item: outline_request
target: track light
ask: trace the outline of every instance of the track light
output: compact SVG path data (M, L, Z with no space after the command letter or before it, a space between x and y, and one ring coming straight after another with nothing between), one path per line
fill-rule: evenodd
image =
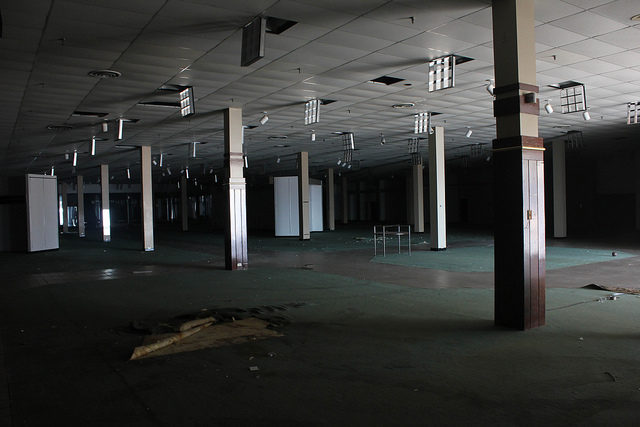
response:
M96 137L94 136L92 137L91 146L91 156L95 156L96 150Z
M172 173L170 167L167 167L167 171L168 175L170 175L171 177Z
M470 128L471 127L467 127L467 133L466 131L465 136L466 138L470 138L473 132Z
M311 141L314 142L315 142L316 138L316 134L314 130L312 130L311 137Z
M380 145L385 145L386 141L384 136L383 133L380 133Z
M591 119L590 114L588 110L588 109L583 112L583 118L585 121L589 121Z
M128 167L126 170L127 174L127 178L130 180L131 179L130 170Z
M349 169L353 168L352 167L351 163L349 163L347 167Z
M162 167L163 165L163 154L161 151L159 161L159 167Z
M120 118L119 120L118 118L118 125L117 140L122 140L123 138L123 129L124 119Z
M281 160L279 156L278 155L276 162L278 164L280 164Z
M76 167L77 165L77 161L78 155L77 150L74 150L73 157L73 167Z
M158 164L156 160L154 159L152 159L152 164L155 166L159 165Z
M340 158L339 160L338 158L337 165L340 166L342 162Z
M269 119L269 118L266 112L263 112L263 114L264 114L260 120L260 123L261 125L265 125Z
M52 176L54 176L55 172L55 168L52 164L50 172L51 177Z
M189 179L189 169L187 166L185 169L185 173L186 179Z
M495 85L494 84L493 79L487 79L488 85L487 83L486 89L489 94L493 96L494 94Z
M547 101L544 107L547 113L548 114L552 114L554 111L549 99Z

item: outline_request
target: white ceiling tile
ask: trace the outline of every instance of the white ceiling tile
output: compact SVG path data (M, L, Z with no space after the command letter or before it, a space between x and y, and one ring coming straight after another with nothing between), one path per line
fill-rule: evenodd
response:
M631 17L637 15L640 10L637 0L615 0L601 6L591 9L591 12L614 20L625 25L632 25Z
M592 58L596 58L621 52L625 49L591 38L589 39L563 46L562 49L571 52L583 55Z
M587 11L553 21L553 25L563 28L576 33L592 37L608 33L624 28L625 25L593 13Z
M576 14L583 11L583 10L564 1L556 0L535 0L535 19L540 22L546 23L547 22L554 21L560 18Z
M492 30L463 21L459 20L443 25L429 32L439 34L444 36L474 44L478 44L485 43L492 40L493 34Z
M608 61L617 65L625 67L631 67L640 66L640 52L626 51L626 52L610 55L600 58L602 60Z
M536 41L551 46L562 46L568 44L574 43L587 38L585 35L579 34L559 27L552 24L546 24L535 27Z
M640 28L634 27L630 27L599 36L596 38L605 42L628 49L632 49L637 48L640 44Z

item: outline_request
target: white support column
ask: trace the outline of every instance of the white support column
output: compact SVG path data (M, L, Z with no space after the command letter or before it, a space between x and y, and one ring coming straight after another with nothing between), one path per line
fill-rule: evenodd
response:
M566 198L566 179L565 156L565 141L562 139L555 139L552 143L553 187L553 204L554 226L554 238L567 238Z
M326 193L327 201L326 206L328 227L330 231L335 231L335 193L334 172L334 168L329 168L327 172L327 188Z
M446 249L446 210L445 187L445 164L444 141L444 127L435 127L433 134L429 134L429 174L430 196L430 228L431 250L442 250Z
M66 182L62 182L61 185L62 210L62 221L63 233L68 233L68 199L67 195L68 191L68 187Z
M242 108L229 108L224 111L225 141L225 180L224 185L226 198L225 215L225 269L230 270L244 270L248 269L246 202L246 181L244 177L243 133Z
M182 175L180 180L181 206L181 211L182 231L184 232L188 231L188 215L189 211L188 206L188 182L185 175Z
M298 152L298 189L299 211L299 240L310 240L310 191L309 184L308 161L308 152Z
M79 237L85 237L86 233L85 232L84 202L84 189L83 176L78 174L77 179L77 211L78 229L78 233Z
M104 242L110 242L111 238L110 210L109 203L109 166L106 164L100 164L101 182L101 199L103 239Z
M152 181L151 150L151 146L140 146L141 166L141 214L143 238L143 247L145 251L154 251L153 210Z
M419 233L424 233L425 229L424 224L424 199L423 176L423 168L422 164L412 166L412 202L413 216L412 214L413 224L412 231Z
M348 181L346 176L342 176L342 208L343 206L342 213L342 223L347 225L349 214L349 204L348 185Z

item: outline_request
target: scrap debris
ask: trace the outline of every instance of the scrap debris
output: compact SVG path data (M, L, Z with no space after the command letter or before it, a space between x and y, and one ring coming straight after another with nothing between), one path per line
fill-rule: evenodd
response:
M291 304L255 307L247 309L234 308L209 310L204 308L200 313L181 316L162 322L134 321L130 324L132 330L146 334L142 344L134 349L130 360L192 351L207 348L241 343L284 335L274 329L289 323L289 319L276 313L303 306L305 303L289 303Z

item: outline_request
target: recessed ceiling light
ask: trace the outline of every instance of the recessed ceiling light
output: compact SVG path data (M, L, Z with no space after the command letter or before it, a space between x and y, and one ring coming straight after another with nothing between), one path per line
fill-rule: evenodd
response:
M415 107L415 103L414 103L408 102L410 103L400 103L392 105L393 108L400 109L407 108L411 108Z
M88 72L88 75L92 77L101 78L117 78L121 76L121 73L117 71L113 70L95 70Z

